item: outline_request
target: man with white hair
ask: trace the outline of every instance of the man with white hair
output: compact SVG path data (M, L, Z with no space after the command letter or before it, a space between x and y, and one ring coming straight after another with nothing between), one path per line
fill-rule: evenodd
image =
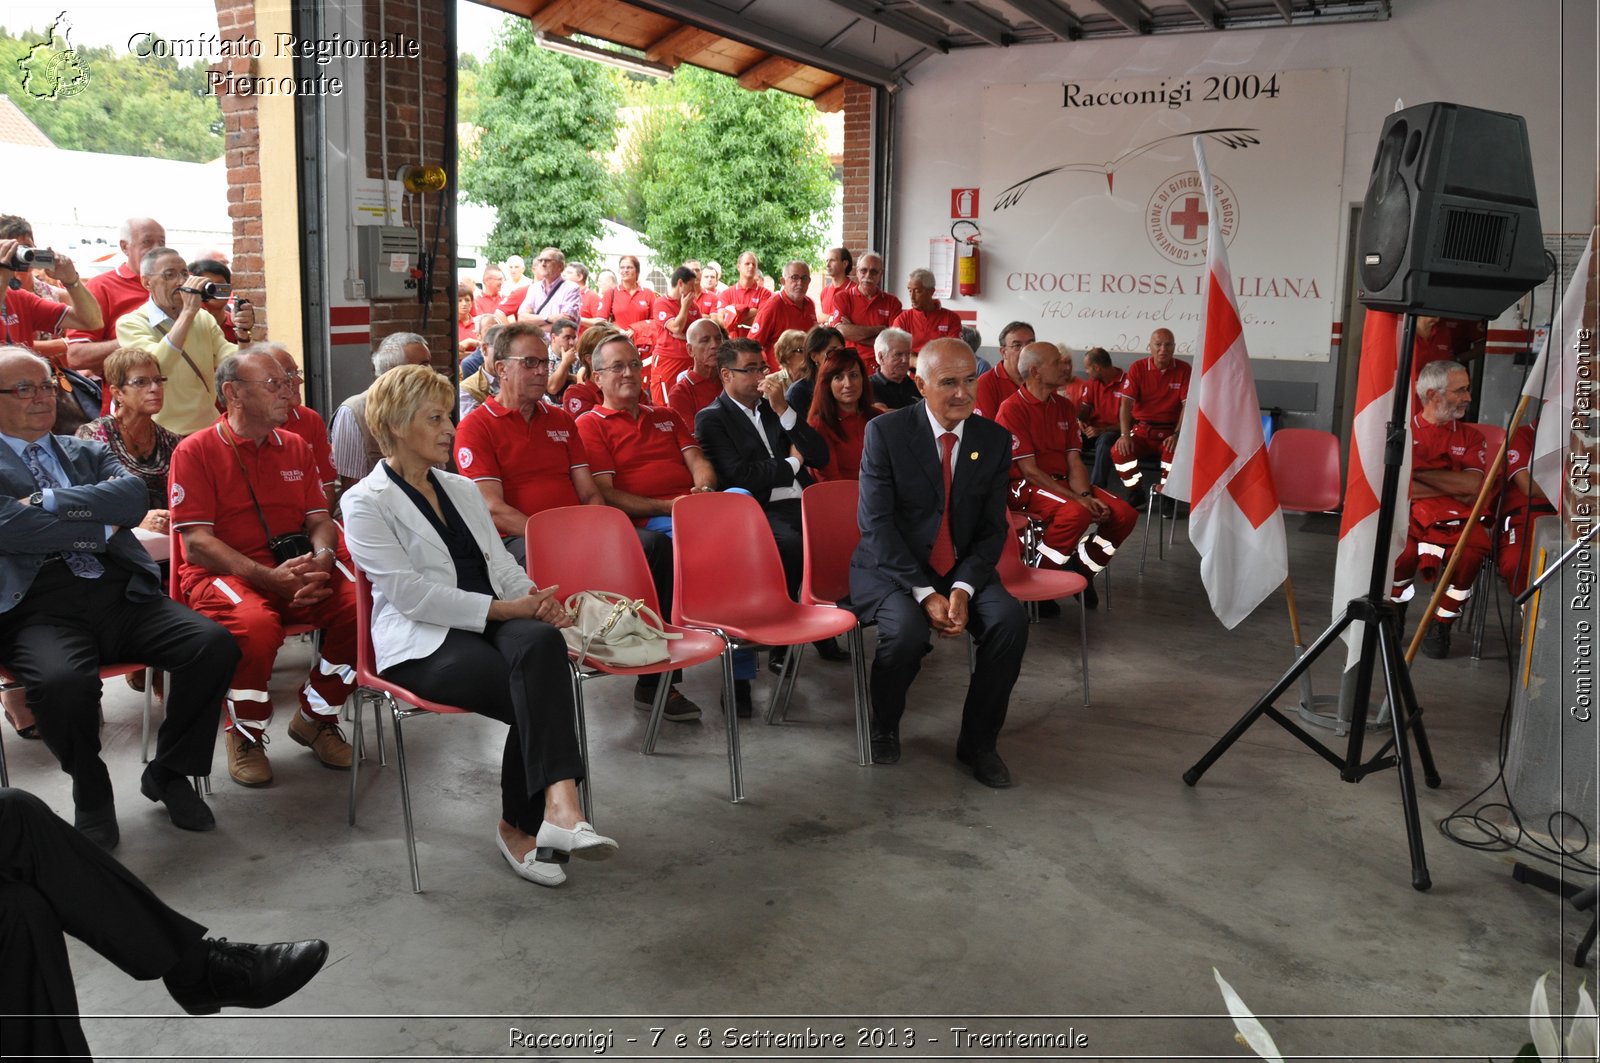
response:
M1424 365L1416 377L1417 410L1412 417L1412 468L1410 488L1410 515L1406 543L1395 564L1393 598L1404 604L1415 595L1414 580L1419 573L1430 582L1442 571L1447 553L1459 537L1479 491L1488 465L1487 446L1476 428L1460 423L1471 403L1471 381L1465 366L1444 359ZM1460 614L1491 543L1481 521L1472 528L1422 644L1422 653L1431 658L1442 659L1449 654L1452 623Z
M693 362L692 367L679 373L668 389L668 404L679 417L683 424L692 426L699 411L717 400L723 391L717 359L718 348L723 339L721 328L714 319L702 318L691 323L687 332L687 347Z
M338 489L341 493L366 476L382 457L382 453L366 422L364 414L367 392L363 391L346 399L337 410L330 428L333 465L339 479ZM385 337L373 352L372 359L375 379L391 369L406 364L428 364L431 360L431 353L424 337L412 332L397 332Z
M793 328L806 333L819 322L814 304L806 293L811 279L810 268L804 261L794 260L785 264L781 289L775 296L765 301L759 309L747 337L761 343L768 372L775 372L780 368L775 355L775 345L783 332Z
M531 280L525 276L525 262L519 254L507 257L505 264L505 277L509 285L495 311L495 323L506 324L514 319L531 285Z
M101 321L98 327L68 331L67 364L73 369L98 373L106 357L120 346L116 331L118 319L146 302L150 295L141 279L140 262L148 251L166 245L166 233L161 224L150 218L129 218L122 222L119 232L119 246L125 258L115 269L83 282L100 307ZM110 390L106 388L107 406L108 413Z
M920 392L911 373L911 335L902 329L890 327L879 332L873 343L878 369L870 378L875 404L882 413L912 405L920 399Z
M877 370L874 341L903 312L901 301L881 287L884 271L883 257L875 251L866 251L855 264L855 284L835 289L833 297L833 313L827 322L840 332L861 357L869 376Z
M898 314L890 324L909 333L912 338L911 348L914 357L929 342L938 338L962 338L962 322L957 314L943 307L934 296L936 281L931 271L919 267L910 273L907 284L908 299L911 305Z

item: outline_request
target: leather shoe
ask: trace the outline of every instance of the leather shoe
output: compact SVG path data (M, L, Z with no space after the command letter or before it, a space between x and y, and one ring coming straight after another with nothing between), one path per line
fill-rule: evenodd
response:
M976 780L984 785L996 788L1006 788L1013 784L1006 765L997 752L992 750L976 752L958 746L956 756L958 761L971 769Z
M775 675L782 674L787 654L791 651L791 647L773 647L769 652L768 670Z
M1041 620L1057 618L1061 616L1061 607L1058 601L1052 600L1043 600L1038 603L1038 614Z
M173 999L191 1015L214 1014L223 1007L264 1008L277 1003L304 987L322 967L328 955L327 942L316 940L261 945L228 942L226 938L206 940L205 974L195 982L177 983L169 975L163 980Z
M1451 645L1451 633L1450 626L1436 622L1430 625L1423 638L1421 649L1422 654L1431 659L1444 659L1449 656Z
M83 835L107 852L116 848L120 840L120 833L115 811L114 801L109 800L99 809L75 809L74 825Z
M813 643L820 657L825 661L837 663L848 662L852 659L850 654L839 646L834 638L827 638Z
M700 707L680 691L679 687L673 686L669 690L662 717L666 721L683 722L698 720L702 714ZM635 686L634 699L635 707L641 711L650 713L653 709L654 698L658 688L654 686L647 687L641 682Z
M873 732L870 739L872 763L880 765L891 765L899 762L901 754L900 741L897 730Z
M569 829L556 826L548 822L542 823L536 835L536 844L539 849L547 849L558 855L565 854L583 859L598 860L608 859L619 847L615 840L598 834L588 822L581 821L573 828Z
M264 747L269 737L263 732L258 734L250 732L249 736L235 731L224 731L224 739L227 765L230 776L237 784L248 787L262 787L271 783L273 775Z
M149 799L164 804L174 825L181 829L200 832L213 830L216 826L214 815L205 801L199 796L191 782L183 776L169 776L164 783L158 781L158 771L153 764L145 769L140 782L141 793Z
M547 887L555 887L564 883L568 877L558 861L546 859L539 859L540 851L537 845L520 860L513 855L497 828L496 833L497 848L516 874L525 880Z
M323 716L314 721L306 719L302 713L297 712L287 729L290 738L299 744L310 748L323 766L335 770L349 770L353 760L353 750L338 725L336 716Z

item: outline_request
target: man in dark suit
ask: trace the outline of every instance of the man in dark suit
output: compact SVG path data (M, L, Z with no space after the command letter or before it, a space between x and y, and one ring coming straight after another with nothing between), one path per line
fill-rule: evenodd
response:
M899 726L909 688L917 673L931 632L956 639L971 630L978 641L977 666L968 688L955 755L984 785L1010 786L1010 773L995 749L1027 643L1027 614L994 575L1002 550L1016 548L1006 515L1007 475L1012 449L1011 433L983 417L973 417L977 371L972 349L958 339L929 341L920 354L915 378L924 401L872 419L868 424L861 467L858 519L862 537L850 564L851 603L863 621L877 621L878 636L870 683L873 717L871 744L874 764L895 764L900 757Z
M789 596L797 600L804 562L799 493L815 482L807 468L823 468L830 458L827 443L788 403L779 381L769 377L761 346L751 339L726 341L719 348L717 358L724 391L716 401L696 414L695 431L723 489L738 488L749 492L762 507L771 528L783 563ZM817 644L820 655L829 660L848 660L848 655L829 639ZM785 654L774 649L770 666L777 671Z
M24 686L42 738L73 781L76 826L108 850L119 841L111 781L99 754L100 665L107 663L145 662L173 673L156 752L139 785L147 798L165 803L175 825L189 830L211 830L215 819L186 777L209 774L220 709L239 650L225 629L165 597L158 568L129 529L142 521L148 507L147 489L100 444L52 434L56 395L50 363L19 347L0 347L0 661Z

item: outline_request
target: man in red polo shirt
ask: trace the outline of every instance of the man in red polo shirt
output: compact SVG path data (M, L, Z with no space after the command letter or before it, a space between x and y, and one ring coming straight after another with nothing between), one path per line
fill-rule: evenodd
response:
M908 299L911 305L900 313L891 323L893 327L904 330L912 336L913 358L928 341L941 338L962 338L962 322L954 312L944 308L934 296L935 279L930 270L918 268L910 273L907 284Z
M722 391L717 362L717 350L722 338L721 330L713 319L702 318L689 325L687 347L694 364L691 368L680 373L669 389L668 404L682 424L692 426L697 412L715 401Z
M1015 320L1004 326L999 335L1001 362L979 377L976 390L975 413L995 420L1002 403L1021 388L1023 375L1018 366L1020 355L1025 347L1035 342L1035 333L1032 325Z
M115 269L85 282L89 292L99 305L101 321L97 327L80 327L68 332L67 364L76 370L98 373L106 357L119 346L116 336L116 323L121 316L142 306L150 297L140 275L140 261L149 250L166 245L166 234L161 224L149 218L131 218L123 221L119 235L119 246L126 259ZM105 389L106 409L109 410L110 389Z
M19 273L26 275L28 266L16 260L26 245L22 240L0 239L0 345L33 348L36 336L42 333L54 335L63 328L92 329L96 327L100 308L85 283L80 280L71 259L58 255L51 273L65 285L72 303L68 305L42 298L27 288L11 289L10 284Z
M679 266L672 272L668 294L656 299L652 312L652 320L656 327L652 349L653 363L649 378L648 403L665 407L668 403L668 390L679 374L693 365L686 343L687 329L701 315L696 302L699 295L699 273L689 266Z
M1426 581L1438 578L1474 504L1489 463L1485 441L1476 428L1460 423L1471 403L1471 382L1466 368L1454 361L1440 360L1425 365L1416 378L1417 409L1411 420L1412 458L1409 523L1405 545L1396 562L1392 597L1403 604L1415 595L1414 579L1420 573ZM1471 594L1473 582L1491 546L1481 518L1472 528L1420 649L1428 657L1438 659L1449 655L1452 625Z
M491 263L483 270L481 293L475 295L472 311L474 318L491 317L489 324L494 324L492 317L502 301L502 288L504 281L504 274L497 264Z
M1112 447L1115 468L1128 492L1128 500L1135 509L1142 508L1148 496L1148 486L1143 483L1138 463L1141 458L1159 456L1161 464L1160 488L1170 472L1178 428L1191 377L1191 366L1175 359L1175 339L1170 329L1158 328L1151 333L1149 344L1150 356L1134 363L1126 373L1119 390L1119 438Z
M996 420L1012 433L1011 507L1044 521L1044 557L1091 580L1085 591L1085 604L1092 608L1098 601L1092 582L1137 523L1137 514L1128 504L1107 491L1092 487L1080 454L1081 444L1076 413L1069 401L1056 393L1064 378L1061 350L1051 343L1028 343L1018 358L1025 385L1002 403Z
M457 469L477 484L508 550L522 564L527 559L524 537L528 516L546 509L603 502L590 473L587 453L572 418L562 409L544 400L550 365L540 326L519 321L505 327L497 342L495 369L500 386L499 394L489 397L462 420L455 440Z
M702 318L715 318L719 307L722 288L720 281L722 269L716 261L709 261L702 267L699 274L700 284L700 293L695 302Z
M218 367L217 383L228 409L224 417L180 443L171 460L171 520L182 536L183 557L179 565L180 590L188 606L222 624L235 638L242 653L226 696L225 744L230 775L243 786L263 786L273 779L263 746L273 711L267 688L287 624L309 623L323 629L319 659L300 695L300 707L288 728L289 737L312 750L325 767L348 770L353 755L337 724L339 708L355 689L355 592L351 566L321 488L315 457L300 437L281 430L288 419L293 386L270 353L228 355ZM299 533L307 551L279 562L270 542Z
M834 292L833 311L827 322L839 331L862 358L869 376L877 371L874 343L877 336L899 316L903 308L899 299L881 288L884 269L882 256L870 250L862 255L856 265L856 283Z
M1092 347L1085 353L1083 362L1084 376L1088 379L1079 409L1080 432L1087 443L1092 440L1095 453L1090 475L1091 483L1097 487L1110 487L1112 472L1112 448L1119 436L1120 399L1118 392L1125 374L1112 363L1109 353L1100 347Z
M637 525L648 556L653 542L669 544L672 501L682 495L716 490L716 477L689 427L668 408L643 405L642 362L631 341L620 335L602 341L591 357L604 401L578 418L578 427L592 462L594 480L606 503L625 512ZM674 720L698 719L701 710L674 685L669 689L664 718ZM659 686L659 676L641 676L635 687L635 708L650 711ZM664 572L652 571L663 613L670 616L673 586L670 563ZM675 672L671 681L675 684L682 675Z
M761 306L747 337L761 344L769 373L780 369L775 354L775 343L784 331L791 329L807 332L819 322L813 302L806 294L810 281L810 267L803 261L793 260L784 267L781 290Z
M302 395L303 373L294 357L284 345L274 342L252 344L244 353L269 353L274 357L287 383L286 388L289 394L289 417L283 428L304 440L310 448L317 463L319 481L331 506L339 478L333 464L329 434L324 420L317 411L303 404Z
M852 275L854 267L853 257L847 248L841 246L827 249L823 268L826 279L818 297L818 304L821 309L821 318L826 320L836 313L838 296L855 285Z
M738 283L722 288L718 295L718 312L722 325L731 338L746 338L761 308L774 294L760 282L758 257L753 251L744 250L737 259Z

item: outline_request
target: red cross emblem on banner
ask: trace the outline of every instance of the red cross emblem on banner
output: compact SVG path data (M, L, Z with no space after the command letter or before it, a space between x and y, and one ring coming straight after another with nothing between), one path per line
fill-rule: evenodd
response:
M1209 220L1208 214L1201 206L1202 200L1195 195L1185 198L1182 210L1174 210L1169 217L1172 226L1182 228L1184 241L1197 239L1199 227L1207 224Z

